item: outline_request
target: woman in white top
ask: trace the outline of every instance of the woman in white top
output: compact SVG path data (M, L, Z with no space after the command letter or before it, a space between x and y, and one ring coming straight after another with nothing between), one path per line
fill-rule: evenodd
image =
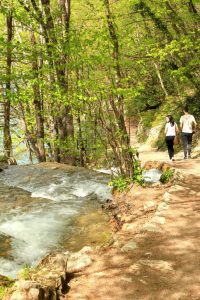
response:
M168 115L166 118L166 123L167 121L165 128L165 133L166 137L165 139L168 150L170 160L174 161L174 139L176 135L178 132L178 127L173 118L171 115Z

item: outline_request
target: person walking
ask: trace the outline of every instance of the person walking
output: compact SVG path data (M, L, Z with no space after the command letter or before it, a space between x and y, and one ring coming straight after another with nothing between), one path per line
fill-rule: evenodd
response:
M182 133L182 139L184 151L184 159L191 158L192 140L193 135L195 132L197 124L195 119L194 116L189 114L188 107L186 106L183 110L184 115L180 117L180 126Z
M179 132L178 127L173 118L171 115L168 115L166 118L165 132L166 137L165 139L168 151L169 157L171 161L174 161L174 139L175 137L178 133Z

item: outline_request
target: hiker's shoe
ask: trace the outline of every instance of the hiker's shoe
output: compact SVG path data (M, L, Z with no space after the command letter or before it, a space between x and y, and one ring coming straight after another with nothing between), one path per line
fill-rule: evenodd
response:
M184 157L184 160L188 159L186 158L188 157Z

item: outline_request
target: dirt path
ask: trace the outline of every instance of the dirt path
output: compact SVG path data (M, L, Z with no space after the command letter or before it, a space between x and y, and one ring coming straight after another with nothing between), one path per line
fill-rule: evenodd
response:
M77 274L69 283L70 289L68 295L62 299L75 300L187 300L200 300L200 223L199 219L200 215L200 160L188 160L186 161L176 161L173 165L177 168L185 175L185 178L171 187L160 189L153 188L143 189L139 187L116 199L115 202L120 206L121 204L120 217L124 222L122 229L114 236L114 243L108 248L104 248L90 253L93 262L88 268ZM143 161L148 160L166 160L166 153L159 152L159 153L144 152L141 156Z

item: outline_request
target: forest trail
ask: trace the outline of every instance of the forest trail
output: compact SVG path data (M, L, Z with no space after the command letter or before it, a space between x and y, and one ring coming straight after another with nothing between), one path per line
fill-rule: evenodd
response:
M121 207L121 215L124 220L124 224L121 230L115 234L114 243L108 248L97 251L92 254L93 264L84 270L69 282L70 290L65 299L72 300L182 300L200 300L200 270L199 266L200 262L200 256L199 252L200 244L200 224L199 220L200 208L200 159L192 159L184 161L178 160L172 164L184 174L184 179L177 182L172 186L161 189L153 188L141 189L143 188L134 188L125 195L118 199L113 200ZM141 155L142 160L158 160L165 161L167 157L167 153L157 152L143 152ZM127 205L128 209L124 209ZM124 210L125 217L122 211Z

